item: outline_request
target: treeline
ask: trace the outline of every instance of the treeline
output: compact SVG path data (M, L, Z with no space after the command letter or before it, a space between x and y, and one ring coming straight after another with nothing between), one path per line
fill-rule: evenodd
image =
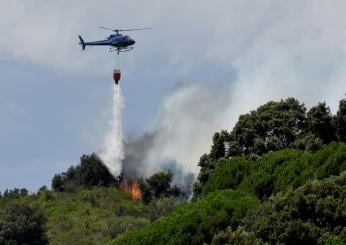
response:
M65 172L59 174L55 174L52 180L52 190L59 192L75 192L85 188L96 187L94 186L103 187L116 186L117 188L125 176L121 175L117 178L115 178L97 155L93 153L90 155L84 155L80 158L80 162L77 166L72 166ZM169 171L165 172L158 172L147 178L139 178L138 181L142 196L141 200L146 204L161 198L172 198L181 200L185 198L186 199L185 193L176 185L172 185L173 173Z
M196 198L199 195L203 186L207 181L211 173L218 163L219 159L239 156L243 156L254 159L266 153L289 148L313 152L319 149L325 144L335 141L346 141L346 99L341 100L336 115L332 115L329 107L324 103L320 103L307 111L304 104L293 98L289 98L278 102L271 101L246 114L240 116L238 121L231 132L223 130L214 134L210 153L202 155L198 164L201 168L197 181L194 186L194 193Z

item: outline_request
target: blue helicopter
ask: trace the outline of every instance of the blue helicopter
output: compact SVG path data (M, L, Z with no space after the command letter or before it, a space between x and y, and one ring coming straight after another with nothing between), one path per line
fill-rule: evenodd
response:
M82 50L85 50L86 45L87 46L110 46L110 51L116 51L117 53L130 51L134 48L129 46L135 45L135 41L133 39L126 35L119 34L119 32L134 31L148 29L152 29L150 28L145 28L125 29L112 29L104 27L99 27L99 28L113 31L115 34L110 35L107 39L98 41L90 42L85 42L81 36L79 34L80 45L82 46Z

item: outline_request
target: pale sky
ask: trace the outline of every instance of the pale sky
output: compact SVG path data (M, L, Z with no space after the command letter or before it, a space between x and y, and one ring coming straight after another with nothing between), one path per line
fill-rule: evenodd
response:
M112 72L116 58L103 47L92 47L83 52L78 45L78 34L82 35L85 41L102 39L111 33L96 27L125 28L153 27L152 30L128 33L136 42L134 51L120 55L119 65L122 71L121 84L125 102L123 127L127 138L156 130L160 132L145 158L151 171L158 170L162 161L173 160L179 163L186 172L198 173L197 162L200 156L209 150L212 133L223 128L231 130L240 113L245 113L268 101L294 96L309 107L320 101L326 101L335 113L339 99L344 97L346 90L345 73L346 69L346 2L342 0L316 0L312 1L294 0L273 0L253 1L249 0L183 1L118 1L66 0L56 1L34 0L0 0L0 73L0 191L15 187L25 187L33 191L43 185L49 186L53 174L66 170L70 165L78 163L80 156L99 150L100 143L107 132L106 128L112 97Z

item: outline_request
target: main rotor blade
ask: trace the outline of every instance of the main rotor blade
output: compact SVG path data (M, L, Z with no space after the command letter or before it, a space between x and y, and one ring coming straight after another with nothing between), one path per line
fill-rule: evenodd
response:
M132 29L125 29L113 30L116 31L133 31L140 30L151 29L153 28L136 28Z
M113 29L104 27L100 27L99 28L108 30L115 31Z
M103 26L99 27L99 28L113 31L119 33L117 32L132 31L142 30L149 29L153 29L151 28L141 28L125 29L113 29L105 27L101 27Z

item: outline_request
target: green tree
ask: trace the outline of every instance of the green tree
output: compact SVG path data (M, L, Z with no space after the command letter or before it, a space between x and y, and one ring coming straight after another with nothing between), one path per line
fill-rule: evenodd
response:
M80 163L76 167L72 166L65 172L55 175L52 180L52 187L54 191L74 192L78 191L81 187L102 186L109 186L116 183L115 179L101 160L95 153L90 155L83 155L80 159Z
M138 181L139 187L141 191L142 199L142 201L146 204L150 203L153 199L154 198L154 194L152 189L149 183L144 179L139 179Z
M231 147L230 152L234 155L245 154L247 155L252 154L261 155L269 151L279 150L291 146L293 142L303 134L304 134L306 127L306 119L305 115L306 109L303 104L293 98L289 98L278 102L271 101L260 107L255 111L240 116L238 121L233 129L231 133Z
M172 182L173 176L172 172L168 171L169 172L159 172L154 174L150 177L147 179L140 179L138 180L140 189L142 194L142 201L146 204L147 204L156 199L158 199L164 197L178 198L183 196L184 194L181 189L177 186L176 185L172 186Z
M108 186L113 183L115 183L115 179L109 171L107 167L103 164L99 157L95 154L91 154L90 156L86 155L83 155L80 160L80 165L76 167L78 182L83 186Z
M277 195L266 202L257 210L252 213L247 215L243 222L246 231L252 232L258 237L271 244L324 244L331 234L338 236L344 227L346 227L346 208L344 199L346 195L346 171L341 176L333 177L319 181L312 181L295 190L283 195Z
M23 203L17 201L13 201L5 204L0 211L0 244L33 244L37 245L42 244L46 244L48 243L44 227L46 221L40 210L37 208L33 208Z
M162 196L169 196L171 186L171 182L173 177L173 174L172 173L168 171L169 172L160 172L156 173L150 177L147 181L153 190L153 193L156 198L160 198Z
M225 148L225 143L229 142L230 140L230 134L225 130L221 130L220 134L219 132L218 132L214 134L213 139L213 144L211 147L210 155L209 155L211 159L216 160L217 160L220 158L225 157L226 153Z
M19 199L17 198L28 196L29 193L27 189L23 188L19 189L20 188L15 188L13 189L6 189L3 195L4 198L11 199Z
M63 186L64 182L62 176L59 174L55 174L52 180L52 189L55 191L63 191Z
M346 99L344 99L339 102L339 109L335 118L336 130L336 134L338 138L338 140L342 141L346 141Z
M324 101L323 103L319 103L318 105L313 107L308 111L307 116L307 125L308 131L309 131L321 139L325 144L330 142L335 139L335 129L333 123L333 117L330 111L330 109L326 104Z
M314 134L313 134L309 132L307 134L300 136L302 137L297 138L293 144L293 148L301 150L305 150L310 152L314 152L318 150L322 147L323 143L322 139L321 139Z

